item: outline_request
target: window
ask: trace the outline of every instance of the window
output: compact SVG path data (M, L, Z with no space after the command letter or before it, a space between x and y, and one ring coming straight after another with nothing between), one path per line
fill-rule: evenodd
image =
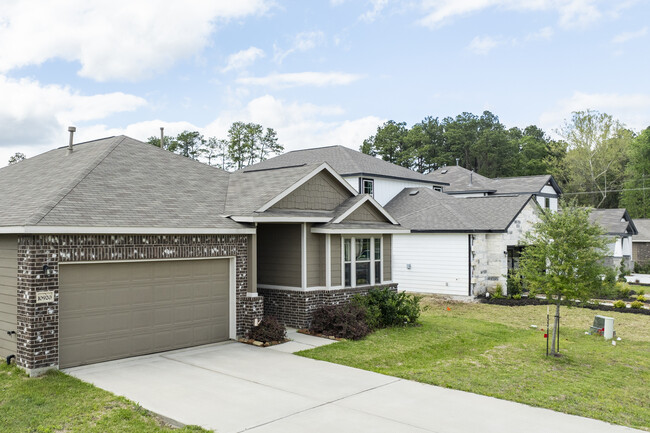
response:
M550 208L550 199L549 197L545 197L545 208Z
M343 242L344 284L347 287L368 285L381 283L382 277L381 248L382 245L381 238L356 238L345 238Z
M442 190L443 192L442 187L433 187L433 190L440 192L442 192Z
M360 178L360 187L359 191L364 194L368 194L374 197L374 179Z

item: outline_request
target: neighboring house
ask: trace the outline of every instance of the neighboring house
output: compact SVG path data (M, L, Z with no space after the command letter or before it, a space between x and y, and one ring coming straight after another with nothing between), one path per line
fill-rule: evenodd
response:
M449 183L449 186L444 188L444 192L457 198L476 197L509 194L530 194L534 195L541 208L558 211L558 200L562 193L560 187L551 175L540 175L499 178L491 179L459 166L450 166L440 168L428 174L429 178L442 182Z
M467 296L478 295L501 284L504 295L507 289L507 274L518 267L518 260L521 250L519 243L522 237L539 219L540 207L531 194L476 197L461 200L427 188L407 188L386 205L386 210L398 220L403 227L410 229L411 233L393 235L393 279L400 283L400 288L408 291Z
M632 258L634 262L643 265L650 263L650 219L634 219L633 221L638 233L632 237Z
M369 196L359 195L326 164L231 174L121 135L61 148L0 169L0 354L3 358L15 356L17 364L33 375L50 368L74 366L226 340L244 335L263 316L265 308L290 324L305 325L314 307L338 302L377 284L391 283L391 234L405 230Z
M380 205L384 205L405 188L410 187L429 187L439 190L447 186L446 181L440 181L414 171L343 146L324 147L292 151L259 163L251 167L261 169L288 167L305 164L310 164L326 162L358 192L371 195Z
M596 223L603 227L607 236L612 238L608 248L608 253L605 264L613 268L618 269L623 261L627 269L633 270L632 249L632 237L638 234L635 224L630 217L626 209L593 209L590 214L590 219L592 223Z

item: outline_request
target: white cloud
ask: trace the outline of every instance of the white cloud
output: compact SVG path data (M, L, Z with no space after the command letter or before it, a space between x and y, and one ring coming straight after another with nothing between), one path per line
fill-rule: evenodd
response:
M0 166L5 165L8 157L16 152L21 152L31 156L51 148L66 144L67 126L104 119L113 114L135 110L148 104L143 98L119 92L93 95L82 95L67 87L56 85L43 85L36 81L24 78L17 80L0 75L0 93L4 102L0 105Z
M469 50L477 54L483 55L487 55L490 51L502 43L489 36L484 36L482 37L476 36L470 43L467 48Z
M425 16L418 20L418 24L431 28L435 28L443 25L453 18L467 15L491 8L498 8L523 12L530 11L534 12L543 11L555 11L558 15L559 24L564 27L584 26L600 19L603 13L597 5L597 0L421 0L420 9L424 12Z
M41 64L48 60L57 58L81 63L79 75L101 81L114 80L136 80L165 69L180 59L189 57L199 52L208 44L217 24L233 19L266 12L270 7L267 0L214 1L210 0L188 0L181 2L166 2L115 0L109 2L98 0L56 2L45 0L33 0L28 2L22 1L3 2L0 15L0 73L24 66Z
M624 32L617 35L612 39L612 43L623 43L633 39L640 38L646 35L648 31L648 27L644 27L638 31L632 32Z
M388 3L388 0L370 0L372 7L371 9L364 13L359 17L360 20L368 22L373 22L378 16L382 11Z
M272 74L264 77L241 77L236 80L237 84L248 85L268 86L276 88L281 88L303 86L312 86L321 87L328 86L347 85L360 79L361 75L338 72L303 72L299 73Z
M552 131L561 126L564 120L570 118L572 112L591 109L610 114L634 130L646 129L650 124L650 94L589 93L575 92L571 97L563 99L557 102L555 107L543 113L540 117L539 123L541 127L548 131Z
M295 53L308 51L323 43L325 39L325 34L321 31L313 31L311 32L301 32L295 36L291 45L288 49L284 50L274 44L274 61L277 63L281 63L288 56Z
M266 55L263 50L254 46L249 48L235 53L228 56L226 66L222 68L222 72L226 72L232 70L237 70L246 68L254 63L257 59L262 58Z
M524 39L528 41L533 40L549 40L553 37L554 33L554 29L551 27L544 27L535 32L531 33L526 36Z

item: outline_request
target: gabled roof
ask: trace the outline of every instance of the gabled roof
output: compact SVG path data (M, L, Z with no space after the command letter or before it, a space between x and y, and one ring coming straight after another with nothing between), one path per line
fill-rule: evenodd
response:
M5 232L64 233L70 231L92 233L164 233L187 229L197 233L222 233L253 232L249 226L237 223L224 216L229 174L223 171L124 136L117 136L75 145L72 153L66 147L50 151L10 166L0 169L0 230Z
M343 146L331 146L326 147L298 150L289 152L248 167L243 171L252 170L293 167L307 164L319 164L326 161L340 176L368 176L403 179L430 184L446 185L444 183L417 172Z
M450 183L449 187L444 188L445 192L451 194L485 192L489 194L537 194L541 192L545 185L549 185L553 187L559 195L562 192L559 186L551 175L538 175L500 178L491 179L459 166L450 166L448 167L442 167L428 174L431 178Z
M531 199L533 195L491 196L459 199L428 188L406 188L385 206L386 210L403 226L414 232L505 232L521 211Z
M442 167L428 174L429 178L442 182L446 182L450 185L443 190L447 193L456 193L471 192L475 193L482 192L492 193L496 192L496 188L492 184L492 180L479 174L459 166L451 166L447 167Z
M650 219L634 219L633 222L636 228L637 228L638 234L633 236L633 242L650 242Z
M638 234L638 232L626 209L618 208L620 209L593 209L590 214L590 219L592 223L596 223L602 226L608 235L617 235L621 236Z

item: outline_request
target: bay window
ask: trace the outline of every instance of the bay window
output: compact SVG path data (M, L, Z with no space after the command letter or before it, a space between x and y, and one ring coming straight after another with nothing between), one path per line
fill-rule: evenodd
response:
M343 239L343 248L344 286L349 287L377 284L381 283L382 279L382 241L381 237L352 237Z

